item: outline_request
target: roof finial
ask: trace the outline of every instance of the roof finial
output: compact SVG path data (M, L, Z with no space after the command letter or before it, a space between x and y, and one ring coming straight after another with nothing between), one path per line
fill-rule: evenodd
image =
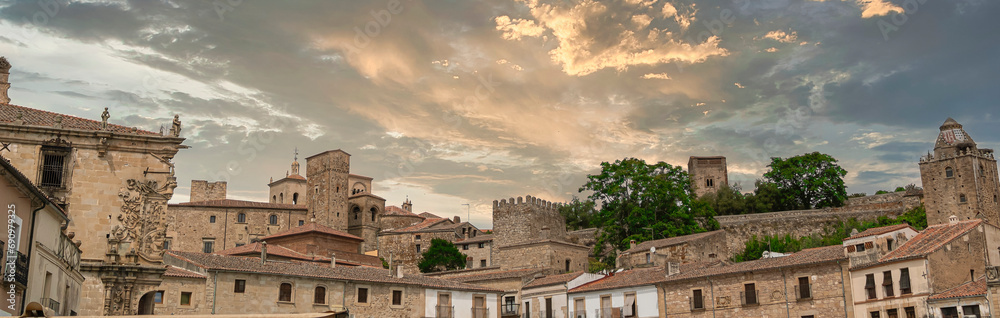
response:
M298 154L297 147L295 147L294 152L294 161L297 161L297 156Z

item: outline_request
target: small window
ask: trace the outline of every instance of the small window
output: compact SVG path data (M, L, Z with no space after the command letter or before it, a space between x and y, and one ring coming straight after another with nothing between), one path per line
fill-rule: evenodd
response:
M809 277L799 277L798 280L799 284L796 291L799 299L811 299L810 281Z
M326 304L326 288L322 286L318 286L315 288L314 297L314 304Z
M291 302L292 296L292 285L289 283L281 283L279 289L279 296L278 301L285 302Z
M272 195L274 196L272 196L272 201L270 202L274 203L277 203L277 196Z
M234 289L234 293L244 293L245 291L245 285L246 281L241 279L237 279L235 280Z
M940 309L942 318L943 317L950 318L955 317L959 317L958 311L957 307L946 307Z
M237 222L240 223L246 223L246 214L244 213L239 213L237 218Z
M298 193L293 193L292 202L293 206L295 204L298 204Z
M892 251L893 250L893 246L894 240L890 238L886 240L886 246L888 251Z
M214 249L214 241L210 241L206 240L207 241L203 241L203 253L213 253Z
M303 226L304 224L304 220L299 220L298 223L299 226Z
M419 235L415 235L415 240L421 240L421 235L417 234Z
M646 252L648 253L645 253L645 261L648 265L651 261L651 257L650 253Z
M706 186L709 187L714 187L714 180L712 179L706 179Z
M485 259L481 260L480 261L480 267L487 267L487 263Z
M370 210L370 218L372 222L375 222L378 211L375 207L372 207Z
M392 305L397 306L403 305L402 304L402 296L403 292L400 290L393 290L392 293Z
M277 203L284 203L283 198L283 193L282 193L280 194L279 195L279 202Z
M269 224L272 225L277 225L278 223L278 219L277 215L270 215L269 218Z
M421 247L421 245L420 244L416 244L416 251L417 253L421 253L422 252Z
M904 312L906 316L905 318L916 318L915 307L905 307L904 310Z
M951 167L947 167L946 166L945 171L946 178L950 178L954 176L954 173L952 168Z
M757 294L754 283L744 284L743 299L743 305L758 305Z
M704 302L704 298L702 294L702 290L700 289L696 289L692 291L691 305L691 309L694 310L705 309Z
M192 293L190 292L181 292L180 303L180 305L185 306L187 306L191 304L191 297Z
M154 295L154 303L158 304L162 304L163 302L164 291L156 291Z
M571 263L570 259L566 259L565 262L565 271L568 272L570 271L570 267Z
M888 318L899 318L898 313L898 309L892 308L894 309L886 309L886 313Z
M239 243L239 242L235 244L235 248L236 247L244 246L246 244L244 243Z
M466 250L468 250L469 249L469 245L467 244L463 244L463 248L461 249Z
M959 199L960 203L965 203L967 202L967 198L965 194L960 194Z
M368 289L366 288L358 288L357 291L357 302L360 303L368 303Z
M478 248L484 248L484 244L485 243L482 242L478 243Z
M163 245L163 249L166 250L170 250L171 244L171 240L167 239L168 240L164 240Z
M209 222L212 223L216 223L216 216L210 216Z
M864 252L865 250L865 244L858 244L856 245L855 246L855 251L858 252Z
M70 148L58 147L42 147L42 157L43 161L41 167L39 186L44 187L50 187L61 188L65 186L64 174L66 170L65 164L69 161L68 157L70 153Z

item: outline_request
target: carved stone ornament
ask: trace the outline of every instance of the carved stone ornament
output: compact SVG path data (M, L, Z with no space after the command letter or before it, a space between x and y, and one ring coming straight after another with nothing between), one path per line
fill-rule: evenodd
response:
M162 260L163 250L163 243L167 229L165 222L165 214L167 202L177 184L171 176L163 187L159 187L157 182L152 180L143 182L133 179L127 180L127 186L119 191L119 196L123 202L118 219L121 225L113 229L111 233L117 240L131 242L138 256L145 260L155 262Z

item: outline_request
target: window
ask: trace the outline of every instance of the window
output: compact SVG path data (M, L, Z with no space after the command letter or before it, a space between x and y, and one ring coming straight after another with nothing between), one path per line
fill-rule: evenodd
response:
M181 292L180 303L180 305L185 306L187 306L191 304L191 297L192 293L190 292Z
M212 240L206 240L204 241L203 242L203 253L212 253L214 250L214 241Z
M243 245L245 245L245 243L241 243L237 242L239 243L235 243L235 247L245 246Z
M574 301L574 306L575 316L578 317L586 317L586 310L585 299L581 297L582 298L575 298Z
M158 304L162 304L163 302L164 291L156 291L154 295L154 303Z
M967 306L962 306L963 317L968 317L973 316L977 318L981 317L979 305L965 305Z
M244 213L239 213L237 217L237 223L246 223L246 214Z
M967 202L967 198L965 194L961 194L960 193L959 198L960 203L964 203Z
M421 240L421 235L417 234L419 235L415 235L415 240Z
M484 248L484 244L485 243L482 242L478 243L478 248Z
M314 295L314 304L325 304L326 302L326 288L322 286L318 286L315 288Z
M908 271L908 267L900 269L900 274L899 283L900 293L904 295L907 294L911 294L912 292L910 285L910 279Z
M417 253L421 253L421 246L420 244L416 244L416 251Z
M544 318L553 318L554 316L554 312L552 304L552 299L551 297L547 297L546 299L545 297L545 314Z
M402 305L402 295L404 293L400 290L393 290L392 293L392 305L398 306Z
M270 215L269 218L269 224L272 225L277 225L278 223L278 219L277 215Z
M709 187L714 187L714 180L712 179L706 179L706 186Z
M810 281L809 277L799 277L798 280L799 284L797 288L798 299L810 299L811 297Z
M463 250L467 250L469 249L469 245L467 244L463 244L462 248Z
M942 317L945 318L957 318L959 317L957 307L946 307L940 309Z
M358 288L357 291L357 302L360 303L368 303L368 288Z
M211 223L215 223L216 221L216 217L214 216L210 216L209 222Z
M742 297L743 305L754 305L758 304L757 298L757 294L755 288L755 283L744 284L744 289Z
M565 271L568 272L570 271L570 267L571 263L570 259L566 259L565 262Z
M954 173L952 168L951 167L947 167L946 166L945 171L946 178L950 178L954 176Z
M375 208L373 206L370 210L370 217L372 222L374 222L376 221L376 217L378 210Z
M648 253L645 253L645 261L647 264L650 263L651 259L650 253L646 252Z
M292 202L293 205L298 203L298 193L293 193Z
M874 312L870 312L870 317L873 318L879 318L880 316L880 312L878 311L872 311Z
M802 318L815 318L815 316L813 315L806 315L804 316L800 317Z
M865 288L867 296L867 299L871 300L872 299L876 299L877 297L875 287L875 283L874 274L867 274L866 277L866 281Z
M610 316L610 312L612 311L612 306L611 297L610 295L600 296L600 312L604 315L598 315L604 317ZM603 313L607 312L609 314L604 314ZM526 309L527 307L527 303L526 303Z
M167 240L164 240L163 245L163 249L165 250L169 250L170 248L171 242L168 238Z
M487 265L487 263L485 259L481 260L480 261L480 267L486 267Z
M904 310L905 316L906 314L906 318L916 318L915 307L905 307Z
M894 292L893 281L891 271L885 271L883 274L883 285L884 293L885 297L892 297L894 296Z
M865 244L858 244L856 245L855 246L855 251L858 252L864 252L865 250Z
M234 285L234 293L244 293L245 291L245 285L246 281L241 279L236 279Z
M696 310L705 309L704 304L704 298L702 294L702 290L700 289L692 290L691 307L692 310Z
M279 202L277 203L283 203L283 193L279 194Z
M274 203L277 203L277 196L272 196L272 201L270 202Z
M898 315L898 309L887 309L886 312L888 318L899 318Z
M299 220L298 222L298 226L303 226L304 224L304 220Z
M39 185L43 187L51 187L60 188L64 187L64 174L66 170L65 164L68 160L68 156L70 152L70 148L58 147L42 147L42 157L43 161L41 167Z
M625 296L625 301L624 305L622 309L623 317L636 317L637 313L637 308L636 297L635 293L627 293L623 296Z
M894 240L890 238L886 240L886 246L888 251L892 251L893 250L893 246Z
M292 296L292 285L289 283L281 283L279 289L279 296L278 301L285 302L291 302Z

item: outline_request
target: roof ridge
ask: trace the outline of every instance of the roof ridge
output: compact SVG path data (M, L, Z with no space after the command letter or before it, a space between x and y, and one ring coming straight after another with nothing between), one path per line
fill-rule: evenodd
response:
M0 103L0 105L5 105L37 112L46 113L44 114L70 118L96 124L102 124L102 122L95 120L67 114L58 113L51 111L45 110L9 103ZM138 132L148 133L149 134L158 136L162 136L161 134L151 131L140 129L137 127L129 127L124 125L108 123L108 126L115 126L122 129L129 131L133 131L133 129ZM35 126L42 126L40 125L32 125ZM75 129L74 127L69 129Z

